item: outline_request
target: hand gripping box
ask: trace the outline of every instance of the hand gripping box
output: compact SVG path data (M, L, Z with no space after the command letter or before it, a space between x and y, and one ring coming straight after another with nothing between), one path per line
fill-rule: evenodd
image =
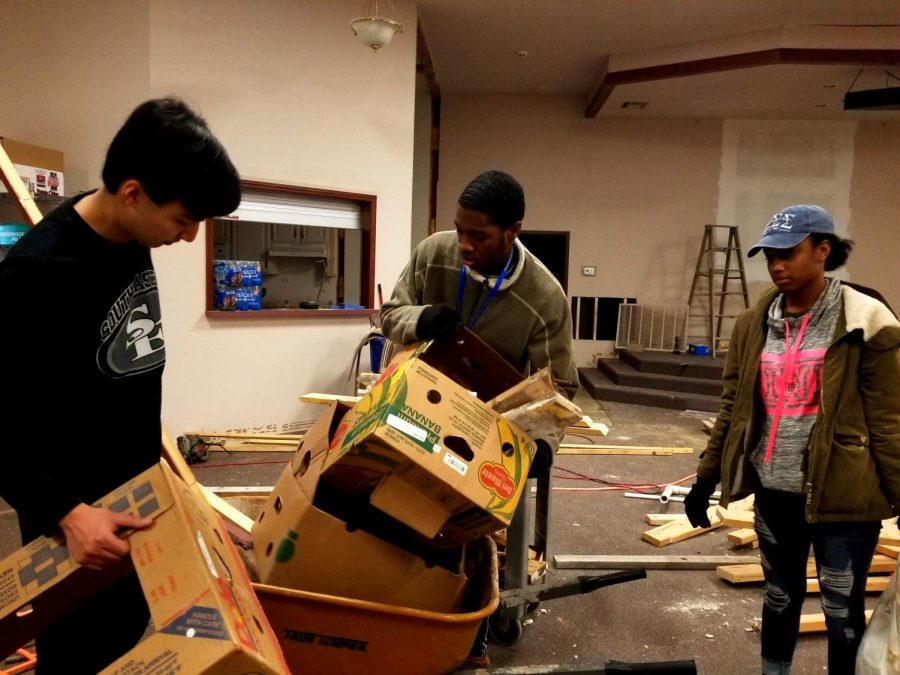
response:
M432 559L428 561L416 552L403 548L402 533L398 542L397 530L366 503L327 494L329 487L318 484L319 473L331 437L349 408L335 401L304 435L292 460L281 475L255 522L252 531L257 571L262 583L279 587L436 612L458 612L467 580L462 568L463 549L450 552L435 564L434 555L420 551Z
M490 399L499 393L486 387L493 381L492 371L505 375L511 369L501 357L478 343L478 352L467 355L465 342L474 342L468 333L464 339L447 346L434 342L423 343L404 360L393 362L370 391L344 418L330 446L323 465L321 478L347 495L367 494L371 504L415 530L437 547L456 545L508 526L524 488L535 449L535 442L517 427L499 415L459 382L468 383L467 370L485 384L477 394ZM453 357L448 359L444 349L453 350Z
M288 673L280 647L255 596L242 563L221 522L196 486L184 483L163 463L148 469L101 500L100 504L117 511L126 511L155 519L152 527L130 534L131 559L110 572L97 573L80 567L71 559L60 538L39 538L0 563L0 650L5 654L14 651L55 619L129 570L131 562L137 572L157 631L103 671L106 675L169 672L214 673ZM20 617L16 612L39 596L33 613Z

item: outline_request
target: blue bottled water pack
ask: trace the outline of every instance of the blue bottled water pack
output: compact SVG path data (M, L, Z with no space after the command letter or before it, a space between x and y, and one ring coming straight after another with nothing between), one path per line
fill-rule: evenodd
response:
M262 310L262 285L263 281L260 261L218 260L213 260L213 278L214 282L213 301L216 309L228 311L236 310L245 311Z

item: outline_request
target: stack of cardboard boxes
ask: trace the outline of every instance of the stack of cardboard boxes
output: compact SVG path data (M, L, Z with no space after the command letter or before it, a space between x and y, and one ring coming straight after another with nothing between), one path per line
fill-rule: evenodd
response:
M297 611L269 611L266 591L260 597L279 635L312 635L322 632L316 616L300 609L327 596L351 603L357 611L379 608L382 622L374 635L352 620L338 625L337 635L366 648L335 653L318 640L282 640L287 662L294 667L328 663L339 672L361 672L390 667L375 658L379 649L408 650L422 655L410 672L439 672L466 657L479 624L497 605L496 578L493 593L471 592L480 574L488 574L492 562L472 555L484 551L486 535L509 525L523 492L536 447L535 441L485 403L523 378L470 332L448 343L424 343L397 356L368 394L351 408L334 402L306 434L254 523L252 534L258 574L266 590L277 587L293 597ZM442 660L434 654L443 648L409 643L409 611L439 630L461 617L470 617L462 653Z
M335 401L304 436L252 527L253 551L260 583L251 584L242 560L199 485L182 482L163 461L101 500L102 506L154 518L153 527L130 534L131 554L116 570L100 574L77 567L60 538L41 538L0 563L0 655L11 653L62 613L131 569L137 569L157 632L103 672L108 674L174 672L206 673L365 672L443 673L465 659L480 624L499 604L496 548L487 534L508 526L522 495L536 447L534 440L487 403L521 381L519 374L469 332L448 343L424 343L399 354L367 395L353 407ZM20 611L40 594L39 612ZM531 390L521 383L519 397Z

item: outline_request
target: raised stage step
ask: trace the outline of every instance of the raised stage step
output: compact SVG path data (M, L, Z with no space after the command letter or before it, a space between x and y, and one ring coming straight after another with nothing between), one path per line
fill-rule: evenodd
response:
M699 356L688 354L681 354L651 351L637 351L619 350L619 358L641 372L680 376L721 380L725 361L724 357Z
M597 361L597 366L610 380L619 385L704 395L719 397L722 391L722 384L720 379L712 379L704 377L693 377L653 372L644 372L636 369L622 359L614 358L604 358Z
M612 401L675 409L696 410L718 413L720 401L719 396L714 396L674 391L668 391L616 384L597 368L584 367L578 369L580 383L592 398L602 401Z

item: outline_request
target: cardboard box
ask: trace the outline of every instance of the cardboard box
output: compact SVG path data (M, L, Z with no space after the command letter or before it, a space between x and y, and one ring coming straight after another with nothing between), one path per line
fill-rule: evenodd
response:
M371 494L369 503L410 527L438 547L469 541L509 525L522 492L536 447L533 440L458 383L467 368L488 384L493 369L509 369L500 356L492 352L470 357L465 354L465 344L453 339L451 345L432 342L423 343L403 361L394 361L367 395L345 416L325 458L321 478L347 495ZM428 363L445 363L457 382ZM491 399L499 393L486 387L480 395ZM458 352L449 361L440 353L447 348Z
M454 571L438 565L429 566L423 558L363 528L375 531L389 539L394 539L388 530L395 529L372 517L374 510L366 504L343 503L339 497L330 499L354 525L319 507L324 497L317 478L332 435L349 408L335 401L304 436L297 451L276 484L253 526L254 554L261 583L270 585L396 606L439 612L458 611L467 580L462 570L462 548L445 557Z
M131 550L130 559L144 589L156 632L102 672L107 675L169 672L214 673L289 673L278 643L259 604L242 563L215 511L210 507L196 485L186 485L162 462L129 481L98 503L114 510L135 513L155 519L151 528L133 532L129 538ZM58 538L40 538L0 563L0 651L7 654L24 644L38 630L78 602L130 570L122 564L109 573L97 573L85 570L72 561ZM41 594L41 609L25 617L17 617L17 611Z
M34 196L64 196L64 154L56 150L24 143L7 138L0 137L0 145L5 151L24 183L29 193ZM5 186L0 180L0 192L6 192Z

